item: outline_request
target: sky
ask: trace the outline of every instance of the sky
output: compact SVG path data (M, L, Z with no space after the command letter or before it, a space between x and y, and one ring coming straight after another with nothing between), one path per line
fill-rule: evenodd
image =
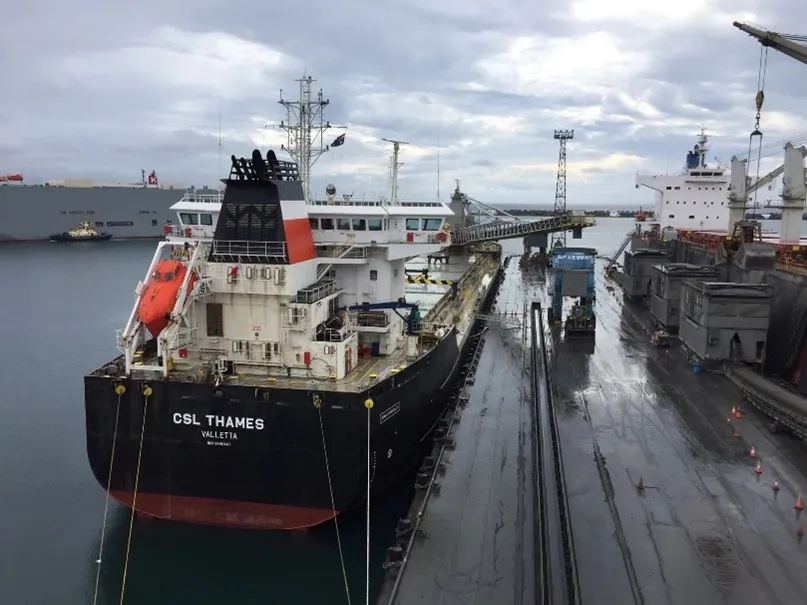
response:
M652 205L652 191L635 189L635 172L679 171L702 125L713 136L709 160L729 164L731 156L747 153L754 118L761 45L731 25L734 20L757 23L769 30L793 34L788 23L807 23L807 3L797 0L701 0L697 2L626 0L440 0L297 0L291 4L246 0L234 4L211 0L78 0L30 0L5 7L0 38L0 173L22 173L27 182L83 177L106 183L139 181L141 169L155 170L163 184L216 186L229 169L229 155L248 156L254 148L277 148L287 140L277 125L286 115L278 96L295 99L298 78L307 73L330 102L324 117L335 127L324 134L326 144L345 131L345 144L322 155L313 168L312 189L319 194L329 182L355 198L389 196L389 139L402 140L399 197L414 200L446 199L459 179L462 190L477 200L511 207L554 203L558 155L555 129L574 129L574 139L568 143L567 204L585 207ZM768 54L761 128L765 147L773 150L760 166L761 175L780 163L782 141L807 132L803 99L807 90L807 66L770 49Z

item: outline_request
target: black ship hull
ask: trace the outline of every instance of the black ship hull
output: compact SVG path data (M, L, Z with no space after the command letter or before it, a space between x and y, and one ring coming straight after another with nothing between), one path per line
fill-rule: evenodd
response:
M431 352L397 373L359 393L274 387L258 388L233 384L218 385L170 380L147 381L116 378L99 374L85 377L85 403L88 458L96 479L112 496L143 515L185 522L262 529L300 529L326 522L365 499L368 461L367 450L368 399L372 400L370 415L370 473L374 493L392 485L403 473L417 465L430 448L433 430L441 416L470 342L452 329ZM494 296L499 279L494 279L481 306L484 313Z
M49 240L52 242L62 243L83 242L97 242L110 240L112 237L112 233L103 233L92 236L72 236L68 233L63 233L61 234L55 234L50 236Z

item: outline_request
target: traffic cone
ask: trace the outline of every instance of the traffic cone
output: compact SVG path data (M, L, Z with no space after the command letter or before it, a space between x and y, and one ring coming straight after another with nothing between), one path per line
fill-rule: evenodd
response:
M752 445L750 449L750 451L749 455L751 459L756 459L757 456L756 451L754 446Z
M727 417L726 422L727 424L731 424L732 423L732 419L731 417Z
M758 475L761 475L762 473L762 468L761 461L758 461L755 469L755 473Z
M773 491L776 492L780 491L780 488L778 480L774 479L772 487Z
M736 410L735 417L738 419L742 418L742 412L739 405L737 407L736 405Z
M804 509L804 505L801 494L799 492L794 508L799 511L800 511Z
M734 417L736 417L737 413L737 408L735 404L732 408L731 412L731 416Z

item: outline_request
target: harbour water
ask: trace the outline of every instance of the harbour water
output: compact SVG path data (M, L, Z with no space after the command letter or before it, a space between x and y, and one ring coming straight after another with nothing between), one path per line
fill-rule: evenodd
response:
M85 454L82 375L115 353L114 332L124 324L134 302L134 289L154 251L153 242L113 242L98 244L20 244L0 247L0 280L4 285L0 303L0 386L0 471L4 487L0 501L0 527L6 547L0 553L0 603L11 605L57 603L61 605L114 604L120 603L124 563L129 557L124 602L133 605L211 603L346 603L344 582L333 524L305 534L259 533L156 522L136 524L128 545L129 512L110 501L97 593L98 551L104 517L105 495L92 476ZM412 494L410 481L373 505L372 531L373 587L380 586L384 548L389 544L396 519L406 513ZM364 602L364 520L362 511L342 520L340 526L352 602ZM568 244L598 248L601 254L613 253L634 223L623 219L600 219L597 226ZM521 253L520 240L505 242L506 254ZM504 300L523 298L523 292L505 291ZM776 229L778 224L772 221L763 228Z

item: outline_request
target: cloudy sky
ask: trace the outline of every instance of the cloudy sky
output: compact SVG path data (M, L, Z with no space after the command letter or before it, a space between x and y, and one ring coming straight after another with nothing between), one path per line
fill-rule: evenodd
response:
M731 26L734 19L754 21L771 30L791 33L789 23L807 24L807 5L801 0L614 0L375 0L297 0L287 3L245 0L234 4L217 0L76 0L29 0L4 7L0 39L0 172L22 172L27 181L85 177L107 182L137 181L141 169L156 170L164 184L216 184L232 153L243 155L285 142L281 131L267 126L285 117L277 91L294 98L297 77L307 70L331 101L326 118L347 128L345 145L321 157L314 169L313 189L320 192L328 181L357 197L388 193L388 146L381 137L408 141L401 158L401 197L427 200L437 195L437 146L440 139L441 195L448 194L457 178L466 192L484 202L506 204L553 203L557 157L554 129L575 129L575 139L569 146L569 204L650 205L651 192L634 190L634 172L679 170L701 124L714 136L710 157L725 161L746 151L753 122L760 44ZM762 126L766 144L807 132L803 100L807 91L807 66L770 50Z

